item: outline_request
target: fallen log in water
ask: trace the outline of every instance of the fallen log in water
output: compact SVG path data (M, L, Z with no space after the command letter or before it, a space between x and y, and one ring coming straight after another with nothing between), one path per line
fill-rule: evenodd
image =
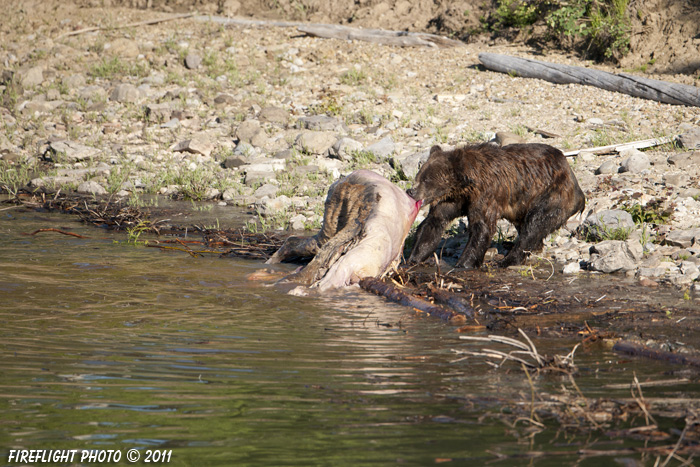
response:
M459 313L464 315L472 319L475 319L474 309L470 306L465 304L461 298L455 294L446 290L437 287L431 284L428 286L430 293L437 302L447 305Z
M636 356L640 356L656 360L664 360L672 363L697 367L700 367L700 357L654 349L644 345L626 341L619 341L613 345L613 351Z
M463 324L466 320L466 316L433 304L421 298L406 293L389 284L375 278L368 277L360 280L359 284L361 288L377 295L385 297L389 300L404 306L408 306L429 314L431 316L437 317L445 321L449 321L455 324Z
M624 93L630 95L669 104L684 105L700 107L700 88L693 86L650 79L623 73L618 74L582 67L565 65L490 53L480 53L478 57L485 67L492 70L529 78L536 78L559 84L573 83L593 86L611 91Z

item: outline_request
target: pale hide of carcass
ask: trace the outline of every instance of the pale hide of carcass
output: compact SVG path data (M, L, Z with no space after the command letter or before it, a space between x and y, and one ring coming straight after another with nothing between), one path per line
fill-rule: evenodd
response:
M354 284L364 277L381 277L400 259L405 239L421 207L421 202L415 200L382 176L367 170L358 170L332 184L326 198L323 224L319 233L312 237L290 237L266 263L270 264L314 258L302 269L288 276L283 280L317 288L322 291Z

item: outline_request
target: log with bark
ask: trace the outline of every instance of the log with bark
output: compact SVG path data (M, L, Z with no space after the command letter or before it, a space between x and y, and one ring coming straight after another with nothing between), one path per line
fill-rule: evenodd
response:
M410 307L446 321L449 321L454 324L463 324L467 318L463 315L431 303L419 297L404 292L393 286L375 278L368 277L360 280L359 284L361 288L377 295L382 296L391 301L401 305Z
M490 53L479 53L479 59L486 68L492 70L529 78L536 78L559 84L573 83L593 86L615 92L619 92L668 104L684 105L700 107L700 88L693 86L651 79L624 73L615 74L603 71L582 67L565 65Z

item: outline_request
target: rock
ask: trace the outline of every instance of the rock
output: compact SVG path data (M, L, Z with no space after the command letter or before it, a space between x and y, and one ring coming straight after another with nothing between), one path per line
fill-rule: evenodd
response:
M211 200L216 199L218 199L221 195L221 191L216 188L212 187L208 187L205 191L203 195L203 199Z
M67 77L62 80L63 85L70 90L73 89L77 89L85 86L86 82L85 77L81 74L74 74Z
M291 201L286 195L282 195L274 198L270 198L266 196L259 200L255 202L255 206L262 215L267 216L273 215L278 213L283 212L291 205Z
M285 125L289 119L289 112L279 107L266 107L261 109L260 113L258 117L260 121L272 123L281 125Z
M225 168L230 169L240 167L246 164L246 160L244 157L240 156L230 156L225 159L225 160L223 164Z
M31 100L33 101L26 102L21 109L24 113L28 114L43 113L49 113L56 109L60 104L56 102L48 102L44 100Z
M214 103L220 105L230 105L236 102L235 98L231 95L226 93L222 93L217 95L214 99Z
M106 44L105 49L106 52L112 55L115 55L126 58L136 58L140 53L138 45L136 41L125 38L118 38Z
M188 54L185 58L184 64L187 69L194 69L198 68L201 64L203 58L199 55L191 52L192 53L188 53Z
M563 268L563 271L562 269L563 274L574 274L578 273L582 270L578 261L577 261L566 264Z
M696 199L700 198L700 189L696 188L686 188L688 189L681 190L679 193L679 197L682 198L692 198Z
M294 147L300 151L307 154L325 155L335 142L337 137L334 133L319 131L304 131L298 135L294 143Z
M439 103L451 103L455 104L463 101L467 99L468 95L464 94L435 94L434 99Z
M239 141L247 143L251 143L254 138L258 134L263 131L260 125L260 122L256 120L246 120L241 123L238 127L235 134Z
M373 153L376 157L386 157L390 155L395 151L396 147L394 142L391 137L387 136L379 141L367 147L366 151Z
M31 88L38 86L42 84L44 80L43 72L45 67L41 66L35 66L33 67L24 69L17 71L17 77L22 87L26 89Z
M156 103L154 104L146 104L146 110L147 116L153 121L162 122L166 122L170 120L173 112L172 106L168 103Z
M427 149L422 151L410 154L404 157L400 156L397 158L400 165L401 169L405 175L409 180L413 180L418 172L422 164L428 159L429 155L429 149Z
M335 142L329 151L329 156L345 161L351 161L353 152L363 151L363 147L362 143L347 137L342 137Z
M623 161L619 170L621 172L639 173L644 170L650 167L650 160L646 154L636 149L622 151L621 156L626 157Z
M646 277L642 276L640 276L639 280L639 284L643 287L658 287L658 282L656 282Z
M177 128L180 124L180 120L176 118L171 118L171 119L164 123L160 125L161 128L172 129L173 129Z
M670 156L667 160L669 164L683 168L694 166L700 166L700 151L693 152L687 152L674 154Z
M525 139L514 133L508 132L497 132L495 136L495 142L501 146L505 146L511 144L522 144L527 142Z
M77 193L83 193L97 195L103 195L107 194L107 190L98 183L94 181L86 181L77 186Z
M259 183L263 183L276 178L275 171L270 170L266 171L258 170L247 170L245 174L244 184L247 186L253 186Z
M621 210L606 210L595 213L588 216L583 223L583 229L587 237L596 240L604 239L617 230L622 229L627 229L632 230L636 227L632 217L628 212Z
M66 175L64 176L44 176L33 179L28 183L32 187L38 188L47 187L53 189L69 184L75 184L81 182L81 177L73 175Z
M255 190L254 195L257 198L262 198L266 196L269 198L274 198L279 190L278 186L268 183L267 183Z
M234 188L227 188L222 194L222 199L225 201L230 201L235 199L238 195L238 190Z
M683 185L687 182L688 178L686 174L680 173L667 173L662 176L663 183L667 186L676 187Z
M619 167L616 161L611 159L605 161L596 169L595 174L600 175L618 173Z
M132 103L138 101L141 97L141 93L138 88L131 84L123 83L116 86L112 92L110 96L110 100L125 103L130 102Z
M175 144L170 149L176 152L187 152L195 154L200 154L206 156L210 156L215 146L209 141L209 139L202 136L196 136L189 140L185 140Z
M578 155L577 156L577 160L579 160L585 162L592 162L594 161L596 156L593 152L587 151L580 151Z
M97 157L101 152L99 149L80 144L72 141L56 141L50 143L44 157L55 161L63 156L72 161L80 161Z
M96 85L91 85L83 88L79 90L78 97L87 101L94 101L105 100L107 96L107 93L104 88Z
M347 131L347 128L343 122L336 118L325 115L313 115L315 116L301 117L297 122L297 128L319 131Z
M683 230L675 230L668 233L664 240L664 244L674 246L681 248L689 248L696 244L700 244L700 228L693 228L695 229Z
M277 171L281 171L286 169L286 160L270 159L265 159L261 161L256 161L250 164L245 167L246 172L253 171L261 171L265 172L270 171L276 172Z
M679 141L683 148L692 149L700 148L700 127L696 127L691 129L679 136Z
M242 156L247 157L251 157L257 154L258 150L248 143L244 142L239 142L236 146L234 150L234 155Z
M693 262L689 261L682 261L679 267L681 273L688 277L692 280L696 280L700 275L700 270L697 265Z
M591 256L589 266L590 270L607 273L611 273L619 271L629 271L635 269L638 261L642 259L643 251L641 244L635 240L622 241L616 240L607 240L591 246Z
M305 230L305 226L307 221L307 217L302 214L297 214L290 219L290 228L293 230Z

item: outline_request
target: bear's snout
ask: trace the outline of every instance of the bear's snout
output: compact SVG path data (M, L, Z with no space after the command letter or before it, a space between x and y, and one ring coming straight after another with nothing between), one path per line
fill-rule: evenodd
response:
M415 190L413 188L406 190L407 195L414 199L416 199L415 196Z

